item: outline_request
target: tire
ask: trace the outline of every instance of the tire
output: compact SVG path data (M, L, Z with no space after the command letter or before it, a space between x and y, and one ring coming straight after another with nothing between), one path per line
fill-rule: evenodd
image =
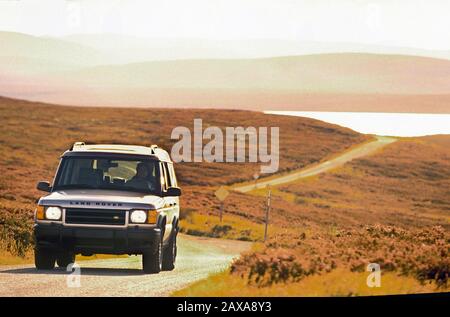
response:
M64 268L65 268L70 264L75 262L75 255L74 253L65 251L66 252L62 252L57 256L56 261L59 267Z
M160 272L162 268L162 241L161 236L159 233L156 237L157 242L156 246L154 250L143 253L142 259L143 269L144 273L149 274L155 274Z
M50 270L54 269L55 265L55 262L56 258L55 253L49 250L41 249L35 249L35 267L39 270Z
M166 247L164 247L163 253L162 270L166 271L170 271L174 270L177 252L177 230L174 230L170 238L169 243Z

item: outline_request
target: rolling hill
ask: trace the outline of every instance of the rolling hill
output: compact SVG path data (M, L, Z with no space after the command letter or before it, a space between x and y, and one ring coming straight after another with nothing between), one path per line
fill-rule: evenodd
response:
M450 61L428 58L405 56L346 53L347 54L331 54L296 56L259 59L229 60L192 60L166 61L100 66L63 74L63 75L88 86L119 87L169 89L210 89L244 91L264 91L314 93L381 94L450 94Z
M34 36L21 33L0 31L0 41L2 44L0 52L0 57L16 58L18 62L21 60L35 60L41 63L45 61L48 65L55 64L61 64L69 66L88 66L97 65L105 62L105 55L93 48L55 38L41 37Z
M415 48L340 42L334 43L326 43L314 41L301 41L274 39L244 39L238 40L226 39L178 38L149 38L110 33L102 34L73 34L58 39L79 44L90 47L108 54L116 56L122 63L128 63L157 60L190 59L245 59L264 58L278 56L292 56L349 52L383 54L408 55L446 59L450 59L450 51L428 50Z
M94 36L81 39L75 36L59 39L30 36L18 33L0 32L0 40L3 44L0 53L0 95L16 98L70 105L167 107L231 108L261 110L318 110L345 111L450 112L450 60L416 56L357 53L335 53L257 58L228 58L178 59L174 60L130 62L163 55L161 50L184 52L176 49L181 44L176 41L162 41L140 43L141 38L125 38L115 51L112 42L120 43L123 37L105 37L103 42ZM214 45L197 40L191 52L184 50L186 56L256 56L251 52L221 53L227 51L223 43ZM263 52L266 44L262 41L258 50ZM286 52L295 51L286 48Z
M10 99L0 97L0 174L0 223L4 224L7 219L12 220L5 226L0 226L0 254L5 245L30 247L30 225L36 200L41 194L36 189L36 182L46 179L51 180L57 166L60 154L71 146L73 142L83 140L89 143L156 144L170 151L171 147L177 140L170 140L172 128L180 126L192 128L194 118L202 118L204 125L217 126L223 129L228 126L280 126L280 170L284 171L305 166L329 157L354 145L363 142L371 138L348 129L316 120L305 118L276 116L255 112L228 110L109 108L89 107L68 107ZM205 197L213 196L214 186L252 179L254 173L260 171L260 164L250 163L178 163L177 168L177 177L187 198L196 187L203 194L194 200L186 198L186 211L208 201ZM202 210L207 211L206 205Z

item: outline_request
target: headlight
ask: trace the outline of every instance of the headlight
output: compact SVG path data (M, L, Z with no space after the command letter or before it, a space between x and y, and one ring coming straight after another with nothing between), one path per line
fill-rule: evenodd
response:
M61 219L62 211L59 207L47 207L45 210L45 218L49 220L59 220Z
M147 214L146 211L142 210L135 210L131 212L131 214L130 219L132 223L145 223L147 218Z

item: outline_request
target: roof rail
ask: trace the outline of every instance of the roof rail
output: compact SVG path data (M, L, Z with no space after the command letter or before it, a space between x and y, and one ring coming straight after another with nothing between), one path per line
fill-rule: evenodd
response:
M156 154L155 149L158 148L158 145L154 144L153 143L150 147L153 154Z
M85 142L75 142L70 149L71 151L76 147L80 147L85 145Z

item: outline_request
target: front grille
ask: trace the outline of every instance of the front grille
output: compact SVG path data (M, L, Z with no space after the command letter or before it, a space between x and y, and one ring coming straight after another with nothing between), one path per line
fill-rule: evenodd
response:
M97 209L89 209L67 208L66 210L65 221L68 224L80 224L103 225L124 225L125 223L126 212L123 210Z

